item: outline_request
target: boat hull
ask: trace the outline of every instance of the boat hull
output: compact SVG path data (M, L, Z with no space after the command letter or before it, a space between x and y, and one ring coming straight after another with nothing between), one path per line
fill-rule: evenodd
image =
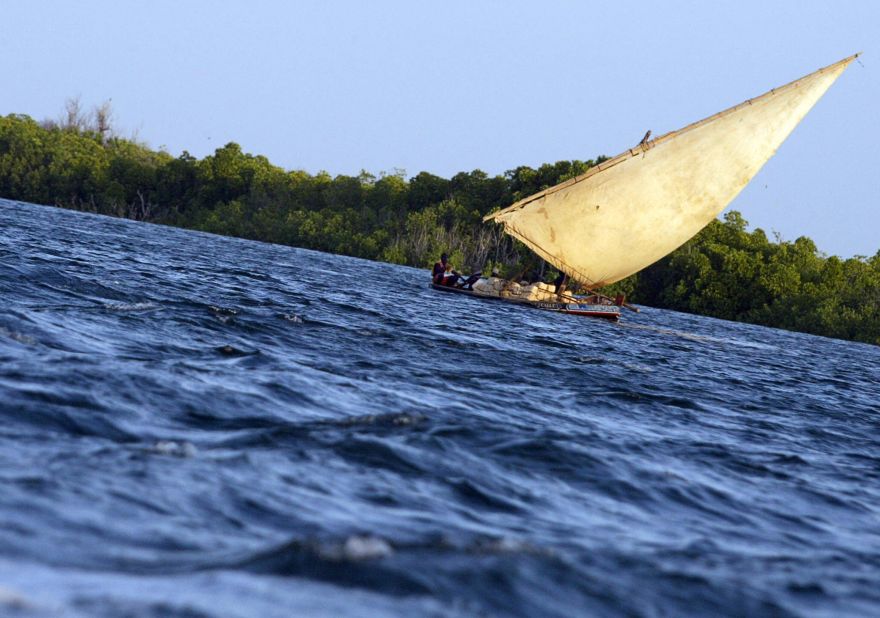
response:
M610 305L586 303L568 303L537 301L531 301L477 294L469 290L431 283L430 287L439 291L464 295L484 300L500 301L543 310L585 317L597 318L612 321L618 321L620 317L620 308L614 305Z

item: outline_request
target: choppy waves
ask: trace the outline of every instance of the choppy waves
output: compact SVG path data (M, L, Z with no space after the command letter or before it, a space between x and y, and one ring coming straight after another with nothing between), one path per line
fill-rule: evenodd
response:
M0 557L0 614L36 616L542 615L868 615L880 612L880 349L863 345L649 309L617 325L432 293L423 272L401 267L46 208L0 200Z

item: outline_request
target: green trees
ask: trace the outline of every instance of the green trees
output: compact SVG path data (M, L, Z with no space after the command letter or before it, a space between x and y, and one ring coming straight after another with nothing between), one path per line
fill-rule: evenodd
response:
M802 237L792 242L770 242L762 230L747 231L745 221L738 212L726 213L724 221L713 221L688 243L635 276L632 297L636 302L688 312L841 338L880 344L880 252L871 259L824 257L809 238Z
M77 106L64 123L40 123L21 115L0 116L0 196L173 225L421 267L429 266L446 250L457 268L487 271L495 265L509 276L541 264L524 246L504 235L498 225L481 223L484 214L582 173L605 159L564 161L541 165L537 170L523 165L496 177L479 170L458 173L449 180L423 171L408 179L400 171L376 177L364 171L354 176L286 171L230 142L199 161L185 152L178 157L114 136L107 123L110 111L105 109L102 124L88 123ZM713 221L685 245L638 274L605 289L609 293L626 292L631 302L880 344L880 253L870 258L824 257L809 238L772 243L761 229L750 232L739 212L728 212L723 221Z

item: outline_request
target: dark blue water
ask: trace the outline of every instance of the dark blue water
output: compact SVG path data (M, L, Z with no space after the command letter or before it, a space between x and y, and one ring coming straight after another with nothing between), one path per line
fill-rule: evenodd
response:
M0 200L0 616L536 616L879 615L880 606L880 348L650 309L615 324L432 292L424 271Z

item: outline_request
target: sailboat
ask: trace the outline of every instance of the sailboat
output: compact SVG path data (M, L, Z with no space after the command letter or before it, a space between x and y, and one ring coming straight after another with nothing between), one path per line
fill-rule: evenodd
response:
M591 292L583 297L545 289L537 295L533 286L524 295L522 286L516 295L513 282L475 284L473 292L435 285L439 289L522 303L542 309L617 320L624 301L603 296L598 290L638 272L678 248L711 222L747 185L819 99L859 54L855 54L785 85L665 135L648 140L649 134L637 145L593 167L581 175L527 197L483 218L501 224L506 233L524 243L530 250Z

